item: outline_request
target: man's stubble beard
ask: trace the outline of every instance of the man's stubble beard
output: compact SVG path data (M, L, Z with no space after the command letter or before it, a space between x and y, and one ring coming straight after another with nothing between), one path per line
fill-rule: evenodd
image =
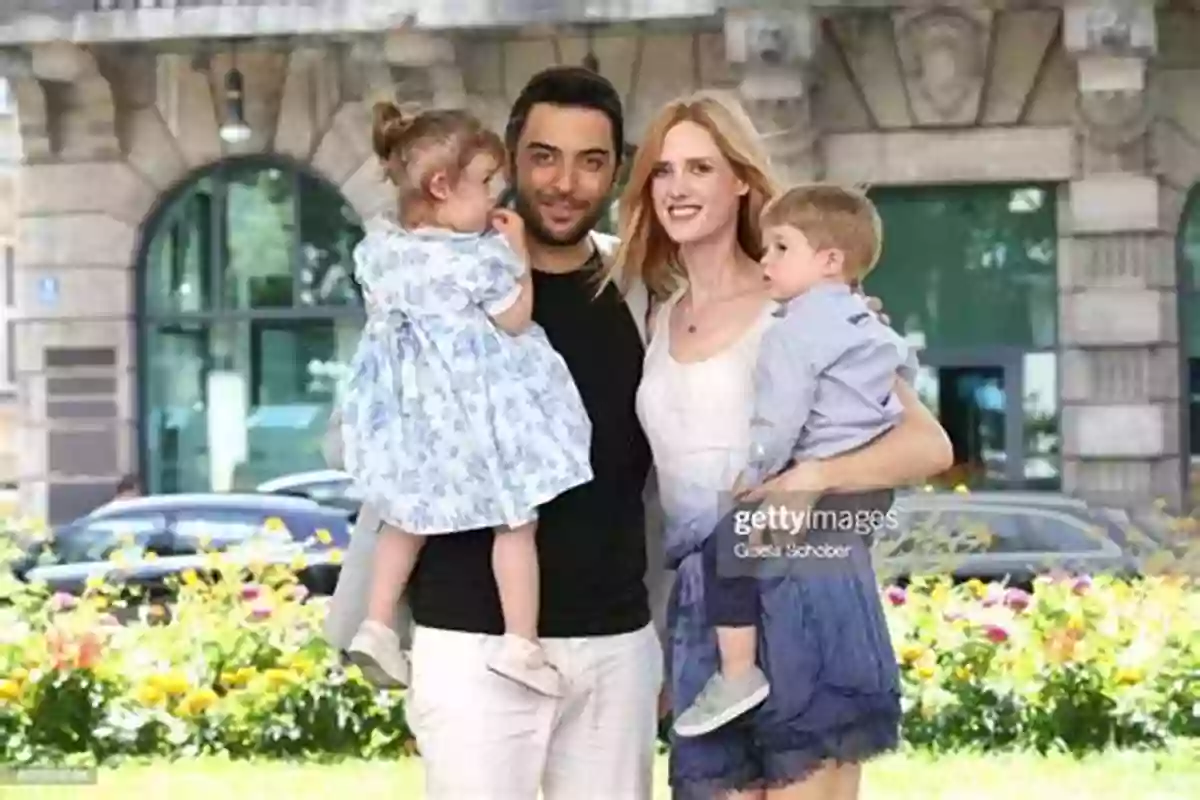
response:
M514 202L514 210L524 221L527 234L540 244L549 246L568 247L576 245L592 232L607 211L608 201L607 193L581 220L576 227L563 236L556 235L542 224L535 203L517 187Z

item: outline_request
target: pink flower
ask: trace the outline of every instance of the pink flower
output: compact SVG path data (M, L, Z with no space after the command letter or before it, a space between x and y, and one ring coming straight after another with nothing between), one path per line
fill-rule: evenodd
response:
M965 615L959 610L955 609L951 609L943 612L943 619L947 622L954 622L965 618Z
M100 616L97 621L98 625L105 628L114 627L120 627L121 623L114 615L106 613Z
M309 591L305 586L298 584L293 587L291 594L292 599L298 602L302 602L309 596Z
M1009 633L1004 627L994 624L988 624L984 626L984 632L987 639L992 642L998 644L1006 642L1009 638Z
M1030 594L1018 588L1011 588L1006 591L1004 598L1005 605L1017 612L1025 610L1032 603L1032 598Z
M251 605L250 612L251 618L255 620L264 620L270 617L273 613L273 609L270 604L263 598L259 598Z
M78 602L77 598L70 594L63 592L56 592L51 597L49 603L52 610L57 612L69 610L77 606Z
M262 593L262 587L257 584L250 583L242 586L241 591L242 600L251 601L258 599Z
M907 600L907 595L905 589L899 586L892 585L885 590L885 597L892 606L901 606L905 604Z
M1079 595L1085 594L1092 587L1092 579L1088 576L1084 575L1076 578L1073 582L1071 587L1074 594Z
M992 607L999 604L1005 600L1005 589L999 584L993 583L989 583L985 594L982 600L983 607Z

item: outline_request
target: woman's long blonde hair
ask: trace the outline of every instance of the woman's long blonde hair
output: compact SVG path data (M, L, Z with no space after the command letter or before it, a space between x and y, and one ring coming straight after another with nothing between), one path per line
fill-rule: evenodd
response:
M625 292L635 278L642 277L653 297L666 297L677 288L685 273L676 256L677 248L664 231L654 211L651 195L651 183L655 165L660 159L663 142L670 129L682 122L689 121L707 130L739 179L750 187L738 206L737 243L752 258L759 259L762 253L761 212L766 203L778 194L779 188L772 177L765 148L749 116L737 100L719 91L703 90L669 102L651 122L631 166L628 181L619 199L619 250L604 275L602 286L613 281Z

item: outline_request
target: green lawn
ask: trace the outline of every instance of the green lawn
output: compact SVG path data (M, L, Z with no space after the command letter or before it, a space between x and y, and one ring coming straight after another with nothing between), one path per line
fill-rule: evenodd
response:
M959 755L937 759L919 755L897 755L874 763L867 768L863 800L1010 800L1027 792L1039 798L1079 797L1083 800L1194 800L1200 797L1200 746L1167 753L1118 752L1084 759L1014 755L977 756ZM303 800L343 796L366 799L416 800L422 796L420 760L407 758L396 762L349 762L332 765L300 765L274 762L236 763L209 759L124 767L100 773L98 787L0 788L0 797L24 800L86 800L90 798L132 800L141 796L187 800L203 800L277 797L281 800ZM660 762L659 798L670 798L665 783L665 761Z

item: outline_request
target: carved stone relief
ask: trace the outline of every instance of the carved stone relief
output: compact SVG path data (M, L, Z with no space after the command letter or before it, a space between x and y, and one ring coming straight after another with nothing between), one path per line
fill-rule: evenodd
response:
M1147 91L1094 91L1090 92L1080 92L1077 103L1077 118L1083 134L1090 145L1098 150L1111 153L1132 145L1147 134L1153 118L1153 106Z
M931 10L898 12L894 18L897 46L915 122L918 126L961 125L974 123L978 114L985 76L992 21L992 12L963 9L936 8Z

